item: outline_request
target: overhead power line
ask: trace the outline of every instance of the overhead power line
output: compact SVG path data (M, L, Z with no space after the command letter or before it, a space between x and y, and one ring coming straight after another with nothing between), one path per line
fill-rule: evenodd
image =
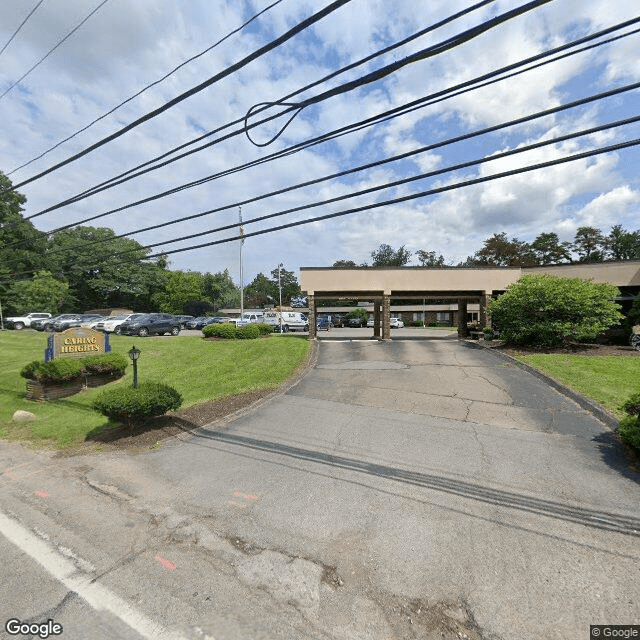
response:
M596 102L640 88L640 82L637 82L542 111L441 141L422 146L407 152L383 159L279 189L250 198L197 213L119 234L105 240L100 240L75 246L70 248L72 250L85 248L90 245L97 244L189 221L206 216L254 203L275 196L359 172L379 167L389 163L407 159L418 155L460 142L468 140L560 113L565 111ZM93 216L82 221L89 222L113 213L129 208L128 205ZM78 225L76 221L45 233L49 236ZM141 200L134 204L146 203L157 198L152 197Z
M235 63L196 86L170 100L163 105L155 109L79 152L60 162L12 187L15 190L40 178L62 167L67 165L125 134L133 129L157 116L222 79L232 74L249 63L274 49L328 15L346 4L352 0L335 0L326 7L298 24L284 34Z
M12 170L5 175L9 176L42 158L49 153L87 130L95 124L107 117L126 104L132 101L151 88L159 84L188 64L209 52L246 27L272 8L281 3L284 0L276 0L259 12L255 14L238 27L231 31L207 48L195 55L187 59L157 80L147 85L103 114L75 132L57 143L35 157Z
M280 113L252 124L251 128L272 120L294 109L303 108L312 104L316 104L333 96L352 90L357 86L363 86L372 82L376 79L380 79L407 65L436 55L468 41L505 22L553 0L534 0L513 10L506 12L495 17L442 42L422 50L400 61L384 67L357 80L351 81L300 102L297 106L291 107ZM249 128L245 118L245 124L244 128L197 148L136 174L130 175L126 179L117 180L144 166L170 155L195 142L191 141L156 158L93 187L35 215L38 215L80 200L127 181L148 172L176 161L184 157L237 135ZM16 189L27 183L22 182L12 188ZM219 131L230 126L226 125L215 131Z
M2 55L7 47L30 18L44 1L45 0L39 0L29 13L24 19L13 33L5 44L0 51L0 55Z
M36 63L25 73L5 90L0 96L0 100L16 86L21 82L57 49L87 21L109 0L102 0L102 2L97 6L79 23Z
M572 51L566 51L580 45L639 22L640 17L619 24L514 63L440 91L429 94L404 105L399 106L363 120L353 123L306 141L230 169L225 170L161 193L158 197L175 193L186 188L190 188L267 162L293 154L310 147L391 119L462 94L515 76L565 58L637 33L639 29ZM110 187L105 186L92 193L81 194L46 208L25 218L32 219L73 203ZM89 221L126 209L131 205L125 205L98 215L89 217L62 228ZM148 168L118 182L113 187L130 179L171 163L175 159L171 159L155 167ZM217 143L219 139L187 153L193 153ZM156 196L137 201L132 206L155 200ZM556 53L567 52L553 58ZM600 96L607 97L607 91Z

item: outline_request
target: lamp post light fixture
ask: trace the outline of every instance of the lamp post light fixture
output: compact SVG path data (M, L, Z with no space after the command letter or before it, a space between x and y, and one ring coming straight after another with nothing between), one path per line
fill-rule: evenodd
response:
M133 388L138 388L137 363L139 357L141 352L139 349L136 349L135 345L127 352L133 364Z

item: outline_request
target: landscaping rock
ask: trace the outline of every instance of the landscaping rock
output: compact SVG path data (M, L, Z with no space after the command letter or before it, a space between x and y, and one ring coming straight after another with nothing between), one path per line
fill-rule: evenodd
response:
M24 422L33 421L37 420L37 416L30 412L21 410L17 410L12 417L13 422Z

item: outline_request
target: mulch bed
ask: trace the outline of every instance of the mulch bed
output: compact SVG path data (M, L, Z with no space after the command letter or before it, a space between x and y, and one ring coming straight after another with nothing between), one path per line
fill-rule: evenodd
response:
M98 434L87 437L83 446L65 455L76 454L95 449L97 444L101 450L125 450L131 452L136 452L158 447L163 440L187 433L194 429L224 418L245 408L273 393L271 389L257 391L240 394L150 419L133 427L123 425L105 430Z
M488 346L512 356L519 354L527 355L538 354L551 354L574 355L597 356L625 356L640 357L640 351L636 350L630 346L574 343L561 347L556 348L542 347L515 347L496 342Z

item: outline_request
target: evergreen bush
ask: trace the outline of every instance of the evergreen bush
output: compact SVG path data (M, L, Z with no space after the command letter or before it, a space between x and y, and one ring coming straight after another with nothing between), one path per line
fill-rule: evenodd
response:
M205 337L214 337L230 339L235 339L237 331L235 324L229 323L216 323L205 326L202 331Z
M256 339L260 337L261 333L259 328L256 323L251 323L237 329L236 337L240 339Z
M631 395L620 407L629 415L620 421L618 428L618 433L624 442L640 451L640 392Z
M124 375L126 369L128 365L128 361L126 357L119 353L107 353L99 355L88 356L81 359L84 370L87 374L96 375L106 375L119 376Z
M274 332L277 326L264 323L256 323L255 326L257 326L261 335L267 335Z
M92 405L93 409L113 420L126 423L130 426L146 418L162 415L169 411L176 410L182 405L182 398L178 391L167 385L155 382L142 382L137 389L130 387L120 387L105 389L95 398Z
M63 384L71 382L80 378L84 371L81 360L58 358L49 362L39 361L34 361L28 364L21 370L20 374L23 378L34 380L43 384Z

